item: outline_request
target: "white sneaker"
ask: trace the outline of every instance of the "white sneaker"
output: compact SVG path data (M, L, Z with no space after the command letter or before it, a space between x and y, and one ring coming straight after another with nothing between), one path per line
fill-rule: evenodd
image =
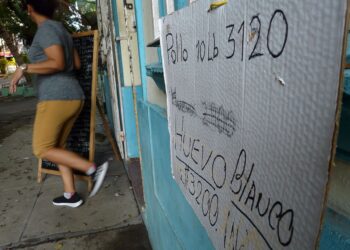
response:
M109 163L107 160L106 162L101 165L98 167L97 168L95 172L92 176L94 184L91 192L90 193L89 197L93 197L100 189L104 180L108 169Z

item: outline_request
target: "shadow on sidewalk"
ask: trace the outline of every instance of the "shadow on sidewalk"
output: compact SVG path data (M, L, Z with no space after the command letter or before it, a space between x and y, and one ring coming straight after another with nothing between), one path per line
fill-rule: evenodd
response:
M71 249L74 244L74 249L150 249L147 235L126 173L123 164L114 160L112 151L108 141L102 133L102 124L97 120L97 130L99 134L96 141L96 162L100 163L106 160L110 160L110 168L101 190L95 197L87 199L87 183L77 181L77 190L85 199L85 204L78 208L54 207L51 202L53 198L62 194L63 188L60 177L54 176L47 176L41 184L36 183L37 167L37 162L31 150L32 124L36 101L30 98L11 101L0 101L0 115L2 124L11 124L15 120L19 121L7 128L5 132L0 134L0 195L0 249L37 246L29 249L45 249L45 244L60 244L67 247L57 249ZM86 248L84 244L90 240L90 247ZM129 239L136 237L137 240L124 240L123 236ZM130 242L130 246L125 245L121 248L126 242ZM57 250L56 246L47 248ZM42 248L38 244L44 244Z

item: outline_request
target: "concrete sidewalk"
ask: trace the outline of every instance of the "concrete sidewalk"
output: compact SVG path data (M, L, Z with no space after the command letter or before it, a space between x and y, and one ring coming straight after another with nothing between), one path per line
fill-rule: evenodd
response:
M0 123L5 132L0 133L0 249L18 248L35 249L150 249L146 231L136 204L131 186L122 163L113 160L113 154L107 140L101 133L97 136L96 149L96 162L100 163L109 159L111 164L106 180L100 192L95 197L87 199L87 186L85 182L77 182L78 191L86 200L85 204L79 208L74 209L70 208L54 207L51 203L52 199L62 194L62 185L60 177L52 176L47 176L41 185L36 182L37 168L37 161L32 154L31 148L32 122L34 113L35 99L20 99L14 102L4 102L0 100ZM25 123L20 122L24 111L26 115ZM16 117L16 106L18 106L19 117ZM97 124L97 130L101 130L101 124ZM9 108L15 111L9 112ZM127 241L130 245L125 245Z

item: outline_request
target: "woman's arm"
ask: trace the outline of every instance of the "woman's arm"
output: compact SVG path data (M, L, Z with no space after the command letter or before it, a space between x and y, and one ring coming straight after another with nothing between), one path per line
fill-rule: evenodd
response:
M53 45L43 50L47 56L47 60L41 62L29 64L28 63L26 72L32 74L32 73L37 74L44 74L42 75L56 73L64 70L65 68L65 59L63 47L59 45ZM14 93L16 90L16 86L21 78L23 77L24 71L19 67L18 67L12 78L10 86L10 93ZM75 58L74 60L74 65L75 63Z
M79 55L76 49L74 47L74 69L79 70L81 69L81 63Z
M41 62L30 64L27 65L27 69L26 72L32 74L30 73L39 74L50 74L59 72L64 70L65 68L65 59L63 47L59 45L53 45L43 50L47 56L47 60Z

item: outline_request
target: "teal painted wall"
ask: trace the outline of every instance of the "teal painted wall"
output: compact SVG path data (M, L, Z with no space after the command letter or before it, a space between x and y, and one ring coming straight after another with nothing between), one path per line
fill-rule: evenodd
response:
M319 249L322 250L346 250L350 249L350 219L343 216L330 209L328 209L326 213L324 224L322 230Z
M174 249L195 249L208 250L214 248L205 230L174 180L171 173L170 156L170 146L168 126L165 110L141 100L138 103L142 157L142 168L145 198L146 206L144 214L145 223L149 234L153 249L155 250Z
M158 0L159 4L159 16L161 17L165 16L167 12L166 9L166 1L162 0Z
M116 48L118 56L119 68L115 70L118 70L119 71L121 84L123 86L125 85L123 68L122 59L122 54L120 40L117 40L116 44ZM115 36L118 37L120 36L119 27L119 22L117 9L117 5L116 1L113 0L112 3L112 8L115 32ZM116 72L118 71L114 71Z
M189 1L190 0L177 0L177 1L175 0L174 3L175 6L175 10L179 10L179 9L183 8L188 5Z
M135 115L134 111L133 94L132 87L122 87L123 108L124 116L124 123L126 143L127 155L130 158L135 158L139 157L138 149L138 145L136 129ZM136 89L137 97L141 98L142 94L142 87L137 85Z
M172 177L170 161L170 145L167 119L165 110L151 104L147 100L146 47L144 35L142 4L142 0L136 0L135 4L138 38L138 44L140 60L140 69L141 73L143 98L138 101L138 112L140 139L142 159L142 172L145 201L145 209L143 213L143 217L147 228L152 246L154 250L202 249L205 250L214 249L208 235ZM160 2L160 15L163 16L165 11L165 0Z

